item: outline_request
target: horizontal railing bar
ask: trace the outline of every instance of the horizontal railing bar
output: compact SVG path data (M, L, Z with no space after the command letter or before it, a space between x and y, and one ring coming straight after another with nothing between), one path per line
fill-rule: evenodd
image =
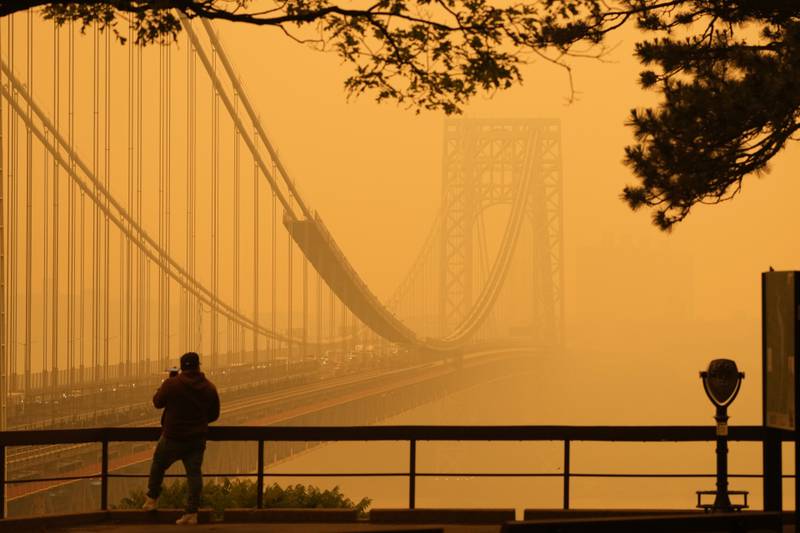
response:
M265 473L265 478L268 477L408 477L408 472L391 472L369 473ZM203 473L203 478L214 477L258 477L257 473L240 474L238 473ZM108 478L148 478L149 474L115 474L109 473ZM185 474L170 474L163 476L169 478L184 478Z
M246 473L245 474L239 473L207 473L203 472L203 478L216 477L224 477L228 478L243 477L255 477L258 475L254 473ZM107 476L109 478L148 478L149 474L141 473L143 474L114 474L109 472ZM185 474L165 474L164 478L186 478Z
M496 473L487 472L475 473L451 472L439 473L421 473L417 472L415 476L422 477L555 477L562 478L564 473L512 473L508 472Z
M678 473L674 474L663 473L647 474L629 473L631 474L611 473L574 473L570 472L570 477L604 478L714 478L717 474L693 474L689 473L685 474ZM728 478L762 478L764 474L728 474Z
M482 472L478 473L460 472L432 472L422 473L416 472L417 477L559 477L563 477L563 473L522 472L518 473L506 472ZM717 474L710 474L628 473L576 473L570 472L570 477L599 478L714 478ZM336 472L322 473L316 472L280 473L264 472L265 477L408 477L408 472L362 472L350 473ZM29 482L92 479L101 477L99 473L94 475L67 477L6 480L6 484L31 483ZM203 477L257 477L258 473L205 473ZM149 474L117 474L109 473L108 478L147 478ZM762 478L763 474L728 474L729 478ZM165 478L184 478L185 474L165 474ZM786 479L795 475L784 475Z
M712 441L716 439L714 426L355 426L351 427L311 426L300 427L282 426L214 426L209 429L207 439L213 441L296 441L311 442L344 441L561 441L677 442ZM104 440L115 442L156 441L163 431L158 427L109 427L96 428L45 430L15 430L0 433L0 445L11 446L100 442ZM734 426L729 428L729 441L762 441L766 430L761 426ZM773 430L780 440L788 441L794 438L791 432Z
M16 484L40 482L65 481L70 481L88 479L100 479L102 474L98 473L92 475L76 476L55 477L43 478L38 478L30 479L32 478L20 479L8 479L4 482L7 484Z
M408 477L408 472L390 472L368 473L274 473L264 472L264 478L275 477Z
M487 472L473 473L465 472L421 473L417 472L416 475L422 477L557 477L562 478L564 473L536 472ZM408 472L352 472L348 473L338 472L318 472L278 473L264 472L265 477L384 477L408 476ZM574 473L569 474L574 477L603 478L714 478L717 474L708 474L632 473ZM257 477L257 473L248 474L204 473L204 477ZM729 478L762 478L763 474L728 474ZM148 477L148 474L113 474L109 473L109 477ZM185 477L182 473L173 475L167 475L164 477ZM783 477L795 477L789 475Z

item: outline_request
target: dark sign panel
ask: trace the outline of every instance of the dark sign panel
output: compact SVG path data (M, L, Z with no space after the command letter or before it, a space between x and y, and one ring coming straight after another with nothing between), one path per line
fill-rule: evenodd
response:
M769 427L795 430L795 357L797 350L797 288L796 273L771 271L762 274L763 322L764 417L764 424Z

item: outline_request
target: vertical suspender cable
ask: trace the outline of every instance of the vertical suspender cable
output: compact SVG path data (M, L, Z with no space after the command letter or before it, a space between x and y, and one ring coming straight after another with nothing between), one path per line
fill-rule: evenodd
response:
M75 245L75 186L69 181L68 190L68 197L67 216L68 220L67 257L67 281L68 285L67 318L67 385L72 389L73 381L75 344L76 293L75 288L75 258L76 254ZM67 117L68 125L68 141L70 146L75 146L74 124L74 23L70 21L68 28L68 61L67 65L68 85L68 95L67 99L68 111ZM70 169L74 170L73 156L70 154L68 162Z
M350 348L355 352L358 344L357 335L357 318L355 314L351 311L349 311L349 331L348 335Z
M136 329L138 333L137 346L137 378L142 374L142 367L145 362L145 344L149 338L149 313L147 313L147 303L149 299L147 293L149 286L146 268L146 257L137 246L136 253L138 260L138 273L137 288L138 288ZM135 150L136 156L136 181L137 185L136 208L136 222L141 225L143 221L142 205L143 201L143 128L142 119L143 115L142 88L143 79L142 70L142 45L136 44L136 146Z
M42 270L42 281L43 285L42 302L42 336L41 371L42 381L40 385L42 394L45 392L48 362L49 306L49 251L50 245L49 240L50 236L49 225L49 173L50 169L49 156L49 152L44 149L43 166L43 232L42 247L43 251ZM45 139L49 135L46 130Z
M92 233L93 285L91 353L91 381L96 384L99 378L98 365L100 329L100 284L101 276L99 211L95 205L92 209ZM92 149L93 155L92 170L95 175L99 175L99 93L100 89L99 68L99 31L96 22L93 28L93 61L92 84L93 96ZM96 196L98 191L96 185L93 189Z
M51 328L52 340L51 344L52 352L52 358L50 368L50 382L53 397L58 384L58 374L59 322L58 318L59 304L59 242L60 238L59 211L59 166L57 160L53 157L53 230L52 273L53 280L52 287L52 315ZM54 129L58 132L60 119L60 100L59 96L60 84L60 34L58 25L54 23L54 78L53 90L54 102Z
M80 274L79 278L80 296L80 309L79 318L80 322L79 329L79 371L78 382L82 388L84 381L86 344L85 325L86 321L85 306L85 262L86 252L85 239L86 235L85 214L85 194L82 189L75 192L79 194L80 212L80 255L79 268Z
M259 267L259 189L258 185L259 181L259 173L257 161L253 158L253 199L254 203L253 210L253 229L254 233L253 242L253 292L254 296L253 307L253 319L254 323L258 323L259 319L258 315L259 311L259 277L258 273ZM259 342L257 330L253 329L253 364L257 365L259 358ZM258 137L255 131L253 137L256 148L258 147Z
M318 270L317 273L317 358L322 358L322 275L321 277Z
M197 101L196 78L196 50L190 45L190 58L189 62L190 74L189 82L190 86L189 102L190 106L190 128L189 132L190 150L190 171L189 175L190 193L189 203L190 209L190 235L189 240L190 250L189 259L191 267L190 274L196 278L196 242L197 178L196 174L197 164L196 105ZM201 312L198 300L190 296L189 318L193 326L190 330L192 345L196 345L199 351L200 347L200 325L198 318Z
M212 123L211 140L212 144L211 193L212 210L211 231L211 267L212 289L215 299L219 297L218 274L218 226L219 208L218 187L219 155L219 97L216 88L212 86ZM218 318L215 305L211 306L211 342L212 364L218 367ZM213 67L216 71L216 52L212 51Z
M335 295L332 289L328 285L329 305L329 309L330 313L329 320L329 331L328 340L332 345L336 336L335 329L335 320L336 316L335 309Z
M9 263L8 268L9 312L8 359L9 369L8 367L9 393L15 389L17 349L17 291L18 259L17 226L18 217L17 198L18 169L17 164L17 122L16 115L9 113L8 120L8 200L9 204L8 217ZM15 35L15 18L13 14L9 19L8 42L9 68L14 69L15 49L14 45ZM12 92L12 98L16 98L16 92Z
M32 225L33 182L32 175L32 135L29 128L26 128L26 176L27 180L26 193L26 298L25 334L24 373L24 392L26 396L30 393L32 333L32 287L33 283L32 274L32 250L33 246L32 235L33 230ZM33 20L32 10L27 11L27 44L26 48L27 80L28 91L33 92L32 38ZM26 115L31 116L31 109L28 103Z
M168 97L166 93L166 60L165 53L166 45L161 42L158 52L158 190L158 244L166 251L167 230L166 225L166 194L165 190L166 182L166 145L167 141L166 128L166 101ZM167 352L166 341L169 337L169 331L165 327L167 319L167 313L165 297L166 287L164 276L167 272L162 269L159 274L158 281L158 329L156 335L158 342L158 352L156 360L161 369ZM160 254L163 262L165 254Z
M186 226L187 230L186 243L187 269L189 274L195 278L195 204L196 200L195 189L195 126L195 51L190 42L187 46L187 177L187 198L186 207L187 217ZM195 303L193 298L185 289L186 315L186 344L199 352L200 348L197 344L195 316Z
M277 235L277 196L273 189L272 200L271 244L271 259L272 263L271 268L271 330L273 333L277 331L277 324L276 320L277 314L277 249L276 241ZM270 351L271 363L275 363L276 353L280 348L280 339L271 339L270 344L272 349ZM273 164L273 175L275 170Z
M104 216L104 239L103 254L104 282L103 299L103 332L104 336L103 355L103 382L108 381L109 362L110 310L110 222L108 216ZM104 142L105 154L104 163L105 167L104 178L104 187L109 191L110 168L111 156L110 133L111 100L110 91L111 67L111 32L107 31L105 45L104 98ZM106 198L105 206L108 210L108 198Z
M240 251L239 228L240 214L240 165L239 132L238 127L234 121L233 158L234 187L233 208L233 264L233 304L234 308L238 313L240 308L239 301L240 296L239 291L240 290L239 269L240 263L239 259ZM237 362L241 362L241 350L240 341L241 325L234 325L234 334L235 358ZM235 113L238 117L238 95L234 91L234 101ZM232 325L230 319L228 322L230 331ZM229 338L229 353L231 343Z
M347 351L348 345L348 341L346 337L347 327L347 312L348 310L344 301L340 299L341 313L341 322L337 336L342 337L342 349Z
M239 133L238 126L234 122L234 196L233 227L234 271L233 275L234 279L234 308L238 314L240 311L240 219L241 215L240 198L240 156ZM235 339L236 361L242 363L242 354L243 348L242 343L243 329L241 324L234 325L235 333ZM238 95L234 92L234 101L238 117Z
M170 255L171 235L171 111L172 86L171 69L171 46L167 43L165 53L166 57L165 74L166 93L164 97L166 102L165 131L165 159L164 163L165 167L165 251ZM160 368L165 368L170 352L170 309L171 295L169 278L166 271L162 271L165 289L164 300L165 313L163 333L164 337L164 348L162 352L163 358L160 362Z
M287 316L287 366L292 364L294 336L293 333L293 280L293 238L287 233L288 254L287 267L287 285L288 289L287 300L288 305Z
M7 228L5 216L5 182L3 178L5 174L3 152L2 148L4 140L2 122L3 124L2 101L0 99L0 431L7 430L7 402L8 398L7 379L7 354L6 335L7 319L6 286L6 250L5 233ZM2 59L2 36L0 32L0 59ZM0 86L4 82L0 73ZM3 516L7 516L4 511Z
M133 109L134 99L134 75L133 44L132 40L133 34L132 23L129 23L127 47L128 47L128 119L127 182L127 209L129 213L133 213L133 186L134 174L133 169L134 113ZM130 376L131 368L131 321L133 301L132 296L132 256L132 243L123 236L121 241L125 243L125 267L121 274L125 276L125 297L122 305L124 312L120 313L122 317L121 328L125 327L125 345L123 351L125 359L124 372L123 374L126 378Z
M308 273L308 260L303 254L302 281L302 298L303 302L302 313L302 350L301 355L303 363L308 355Z
M190 159L190 153L189 124L191 119L189 94L190 90L190 76L192 47L189 42L187 49L186 96L185 100L187 104L186 113L187 118L186 123L186 151L187 157L186 161L185 228L185 258L187 271L190 271L189 246L190 224L189 217L191 203L189 187ZM190 322L189 299L188 291L184 288L179 288L181 297L179 315L181 319L180 330L180 344L184 350L191 350Z
M159 48L158 101L158 133L157 137L158 145L158 211L157 215L158 225L158 241L163 250L165 246L165 194L164 190L165 174L164 161L165 153L165 130L164 126L165 116L165 85L164 81L165 69L164 46L162 43ZM165 354L164 343L165 332L164 327L165 320L164 297L164 277L165 271L162 270L159 277L158 286L158 309L157 313L158 331L157 335L158 344L157 362L162 363ZM165 259L162 253L161 260Z
M316 297L316 323L316 333L317 333L316 337L317 351L316 355L318 359L322 357L322 327L323 323L322 308L322 277L317 270Z

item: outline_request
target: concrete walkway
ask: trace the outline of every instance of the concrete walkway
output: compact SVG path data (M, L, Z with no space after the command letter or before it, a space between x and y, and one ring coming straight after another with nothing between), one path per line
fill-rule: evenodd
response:
M34 531L50 531L92 533L141 533L145 527L147 533L175 533L183 531L201 533L216 532L223 533L349 533L394 532L433 533L437 531L444 533L499 533L502 526L496 525L385 525L363 524L229 524L218 523L192 526L127 524L101 524L61 529L38 529Z
M225 524L224 523L192 526L160 525L148 525L146 529L147 533L174 533L182 531L201 533L215 532L220 533L352 533L385 532L433 533L437 531L444 533L499 533L502 527L489 525L449 525L379 526L367 524ZM110 523L91 526L86 526L64 529L39 529L30 531L41 531L95 533L139 533L143 531L142 524L115 525ZM784 526L784 533L795 533L794 526Z

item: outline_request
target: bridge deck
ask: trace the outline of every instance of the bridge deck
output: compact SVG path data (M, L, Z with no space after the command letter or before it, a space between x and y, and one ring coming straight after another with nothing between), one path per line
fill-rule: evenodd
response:
M376 297L352 267L324 226L319 218L312 220L295 220L284 217L284 224L292 237L315 268L334 292L361 321L381 336L391 341L408 344L417 344L418 340L413 332L395 317Z

